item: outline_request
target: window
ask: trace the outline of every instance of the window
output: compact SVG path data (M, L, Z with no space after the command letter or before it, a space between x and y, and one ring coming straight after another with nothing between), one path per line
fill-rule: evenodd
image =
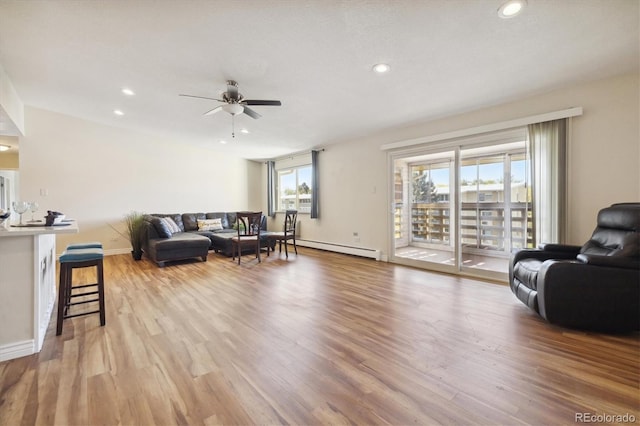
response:
M277 170L277 210L282 211L289 209L297 210L301 213L311 213L312 187L312 168L310 164L301 166Z

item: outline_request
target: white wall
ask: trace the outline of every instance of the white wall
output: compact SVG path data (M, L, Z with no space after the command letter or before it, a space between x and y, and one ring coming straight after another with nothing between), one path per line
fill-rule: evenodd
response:
M263 184L262 179L262 163L254 161L248 161L247 167L248 175L248 184L247 201L245 207L247 210L254 211L261 211L263 204L263 197L266 197L266 183ZM267 215L266 207L262 214ZM264 205L266 206L266 201L264 201Z
M20 139L20 200L39 202L41 218L49 210L61 211L78 220L81 233L69 236L58 236L58 252L70 242L99 240L111 252L127 252L130 248L128 241L116 231L124 232L123 215L132 210L154 213L173 213L241 210L249 208L249 178L259 173L260 164L219 153L204 146L194 146L184 141L111 127L48 111L29 107L24 109L27 136ZM45 190L47 195L41 195L41 190Z
M320 157L320 220L312 220L302 214L301 238L311 240L350 245L381 250L387 256L389 246L387 224L390 202L387 195L387 155L379 149L383 144L433 135L579 106L584 107L584 115L573 119L571 145L569 149L569 222L568 237L570 243L581 244L588 239L595 225L597 210L614 202L640 201L640 109L639 105L640 79L637 73L604 80L574 85L546 94L441 119L390 130L339 145L328 145ZM269 226L280 227L283 219L279 216ZM354 242L353 231L359 232L360 242ZM266 174L263 167L263 186Z
M24 106L20 98L16 92L12 82L8 77L1 64L0 65L0 115L4 111L15 127L21 134L25 134L24 121ZM0 129L0 134L8 134L3 132L8 129ZM10 135L16 135L12 131Z

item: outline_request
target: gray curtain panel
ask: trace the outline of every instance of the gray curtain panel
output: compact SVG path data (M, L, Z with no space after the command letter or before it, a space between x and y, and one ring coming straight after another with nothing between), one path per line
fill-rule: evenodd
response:
M319 190L318 167L318 163L319 151L315 150L311 150L312 164L312 191L311 209L310 218L315 219L319 218Z
M275 161L267 161L267 204L268 216L274 218L276 214L275 213L275 201L274 197L275 183Z

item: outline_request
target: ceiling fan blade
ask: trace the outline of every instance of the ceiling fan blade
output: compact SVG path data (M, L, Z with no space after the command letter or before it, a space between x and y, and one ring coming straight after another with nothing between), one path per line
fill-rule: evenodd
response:
M227 81L227 94L230 99L234 99L234 100L238 99L239 95L238 89L237 82L233 81L234 80L231 80Z
M256 105L261 106L259 105L266 106L281 106L281 101L277 100L243 100L242 103L246 105Z
M261 117L262 116L255 111L251 109L246 106L244 106L244 113L255 119L257 119Z
M218 106L203 114L205 116L213 115L214 114L222 110L223 106L221 105L222 106Z
M186 97L197 98L201 99L214 100L220 102L224 102L224 101L219 99L207 97L193 95L183 94L179 94L179 96Z

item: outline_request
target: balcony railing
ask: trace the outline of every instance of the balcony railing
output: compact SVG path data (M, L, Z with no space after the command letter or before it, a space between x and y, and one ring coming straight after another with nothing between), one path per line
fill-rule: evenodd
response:
M416 203L412 204L411 217L411 223L412 239L415 241L440 244L449 244L450 240L450 209L447 204L439 203Z
M528 203L462 203L460 219L460 239L463 247L470 248L508 252L514 248L520 248L533 247L534 235L532 215ZM411 208L411 233L412 241L425 243L450 245L451 221L451 212L448 204L438 203L414 203ZM400 225L396 219L396 226Z

